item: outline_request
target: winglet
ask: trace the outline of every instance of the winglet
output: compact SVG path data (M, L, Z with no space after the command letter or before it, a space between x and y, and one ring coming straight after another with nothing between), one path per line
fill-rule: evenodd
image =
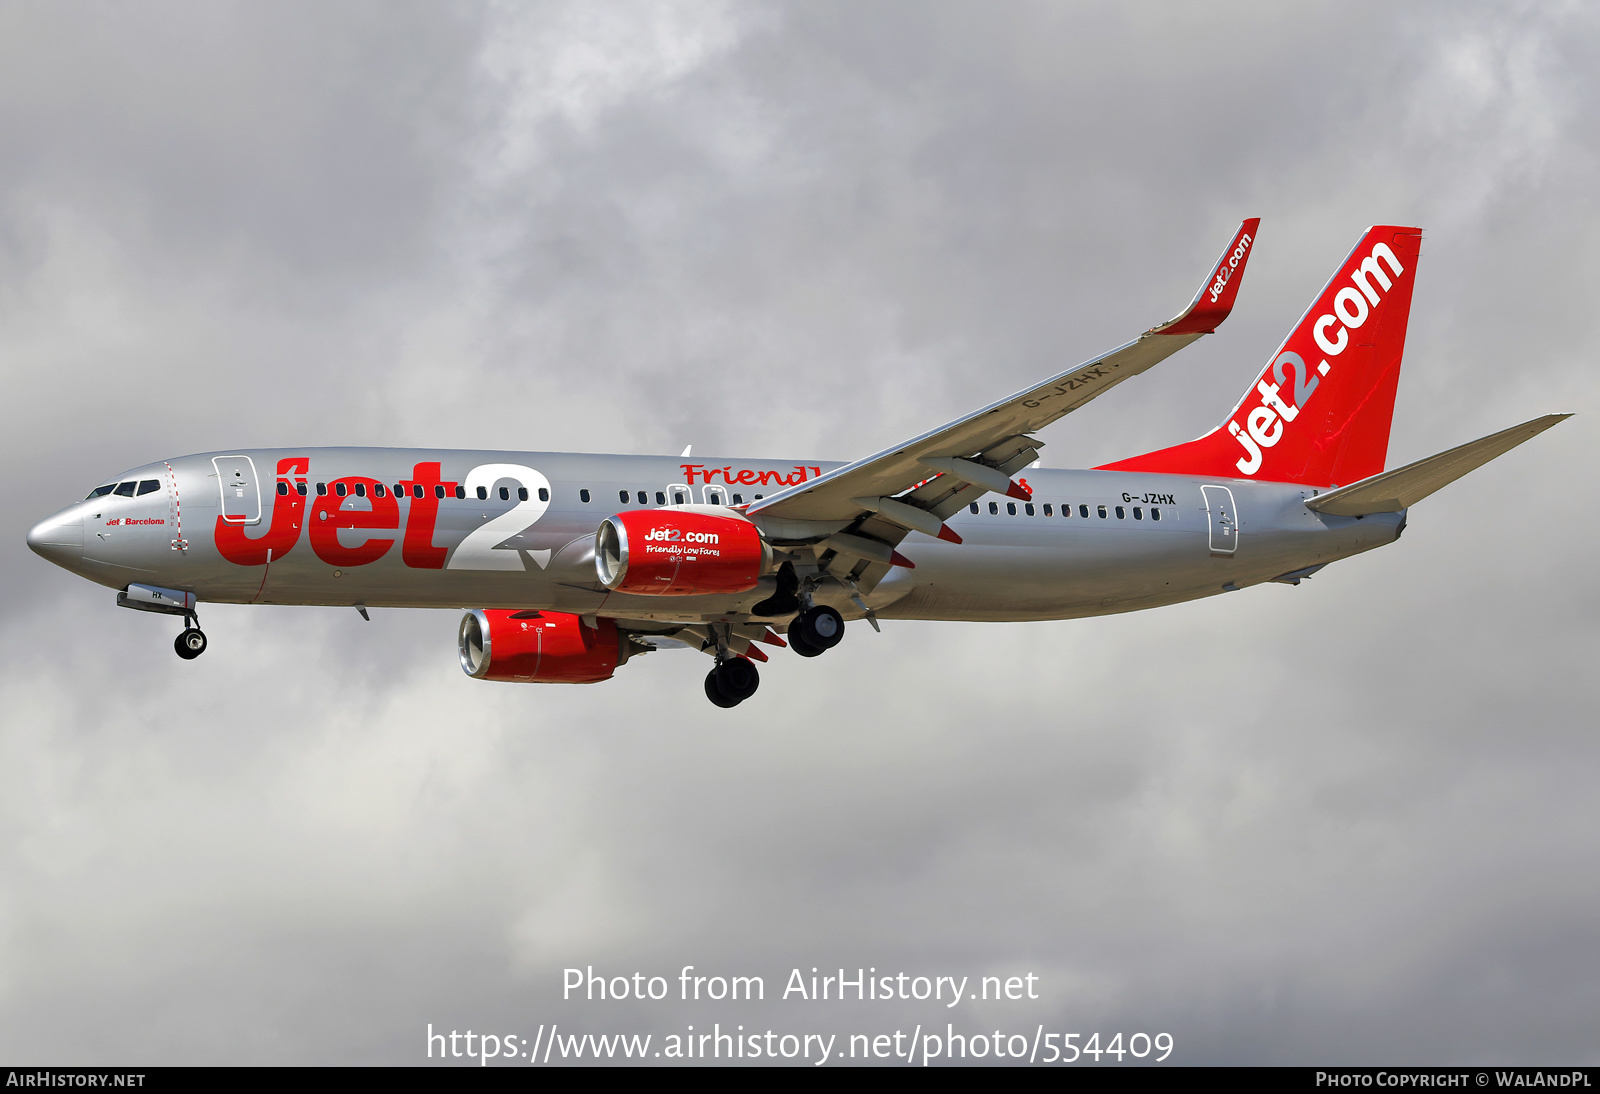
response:
M1243 222L1200 290L1185 311L1172 320L1153 329L1148 333L1166 335L1211 333L1227 318L1235 300L1261 218L1249 218Z

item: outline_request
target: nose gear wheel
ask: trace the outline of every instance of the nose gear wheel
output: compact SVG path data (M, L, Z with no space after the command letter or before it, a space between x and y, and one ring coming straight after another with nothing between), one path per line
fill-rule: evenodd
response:
M207 639L203 632L197 628L191 627L186 629L175 639L174 648L178 656L186 660L191 660L201 655L206 650L208 643Z

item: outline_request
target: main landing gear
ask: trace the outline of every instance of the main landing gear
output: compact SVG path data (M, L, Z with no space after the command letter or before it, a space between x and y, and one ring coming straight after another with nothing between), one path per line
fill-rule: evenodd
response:
M720 662L705 678L705 691L709 700L718 707L731 708L753 695L759 686L759 673L754 663L745 657L731 657Z
M179 657L186 660L192 660L205 652L208 644L207 638L199 628L197 615L185 614L185 628L175 640L174 649Z
M842 615L833 608L826 605L815 605L800 614L788 628L787 635L789 643L798 654L807 657L815 657L837 645L841 641L844 631L844 621Z

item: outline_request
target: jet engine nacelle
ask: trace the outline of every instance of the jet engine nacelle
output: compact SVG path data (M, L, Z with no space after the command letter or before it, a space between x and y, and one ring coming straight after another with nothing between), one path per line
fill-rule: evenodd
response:
M578 616L562 612L526 610L483 609L468 611L460 623L458 643L462 669L473 678L499 681L565 683L593 683L609 679L617 666L628 658L627 639L610 618L598 618L595 627L586 626Z
M677 596L744 593L755 587L762 573L771 566L771 550L753 523L740 517L677 509L625 511L603 521L596 535L596 571L601 584L613 591L646 595Z

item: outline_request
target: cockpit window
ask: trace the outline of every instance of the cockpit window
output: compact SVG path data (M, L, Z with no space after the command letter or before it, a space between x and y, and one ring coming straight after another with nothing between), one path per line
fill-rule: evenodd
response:
M117 496L130 497L134 496L136 483L132 481L124 482L118 484L113 492Z
M144 480L139 482L136 495L141 496L159 490L161 485L159 480Z
M102 497L110 493L116 488L116 483L99 486L90 493L85 500Z

